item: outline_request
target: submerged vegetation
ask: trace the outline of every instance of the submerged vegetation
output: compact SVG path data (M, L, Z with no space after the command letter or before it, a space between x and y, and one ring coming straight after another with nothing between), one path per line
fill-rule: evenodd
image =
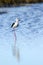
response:
M0 15L8 13L6 11L2 11L1 10Z
M0 7L4 6L4 7L8 6L6 7L10 6L8 7L13 6L18 6L23 5L28 3L32 3L43 2L43 0L0 0Z

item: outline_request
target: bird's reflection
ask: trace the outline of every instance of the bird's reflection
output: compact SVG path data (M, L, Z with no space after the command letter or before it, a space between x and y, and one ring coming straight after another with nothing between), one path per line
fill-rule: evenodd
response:
M15 56L19 62L20 58L20 53L19 48L15 45L17 45L16 40L17 42L17 37L15 31L14 29L14 40L13 51L13 56Z

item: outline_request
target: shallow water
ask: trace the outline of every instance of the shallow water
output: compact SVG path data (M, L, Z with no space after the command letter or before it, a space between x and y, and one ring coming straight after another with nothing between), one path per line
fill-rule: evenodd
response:
M6 14L2 14L2 16L0 13L0 65L15 65L13 64L18 65L27 65L25 64L30 65L43 65L43 3L41 4L33 4L29 6L18 7L8 8L0 8L0 11L7 11L7 13ZM12 23L15 22L15 19L18 18L20 19L19 24L19 25L15 30L12 28L11 27Z

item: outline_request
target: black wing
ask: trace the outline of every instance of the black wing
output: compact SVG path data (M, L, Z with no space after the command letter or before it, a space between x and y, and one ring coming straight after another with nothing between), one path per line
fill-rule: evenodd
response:
M11 27L14 27L12 26L16 23L12 23Z

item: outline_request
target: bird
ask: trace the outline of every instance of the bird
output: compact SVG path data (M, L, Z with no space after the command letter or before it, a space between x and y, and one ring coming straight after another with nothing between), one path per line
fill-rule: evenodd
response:
M16 18L15 22L12 23L11 27L14 28L18 27L19 25L19 20L20 19Z

